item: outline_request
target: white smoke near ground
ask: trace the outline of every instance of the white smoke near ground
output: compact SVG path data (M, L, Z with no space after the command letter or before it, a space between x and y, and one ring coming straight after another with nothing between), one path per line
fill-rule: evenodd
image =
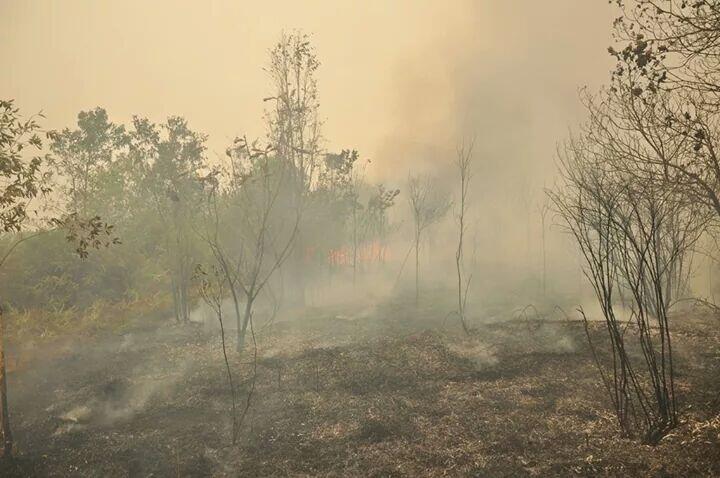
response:
M499 361L499 359L490 345L483 343L459 342L448 344L448 350L458 356L469 360L475 368L482 369L497 365Z
M152 364L148 364L135 368L128 376L127 380L115 382L111 381L106 384L96 396L86 403L78 405L58 415L59 425L55 433L60 434L79 430L91 425L110 426L130 420L147 409L153 401L172 396L176 391L177 387L186 377L190 368L190 362L185 361L173 365L171 372L162 366L153 368Z

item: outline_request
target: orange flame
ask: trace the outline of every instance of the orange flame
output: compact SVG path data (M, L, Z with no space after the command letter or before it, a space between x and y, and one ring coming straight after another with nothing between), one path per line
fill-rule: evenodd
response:
M362 264L368 264L385 262L390 256L389 248L379 241L373 241L358 246L357 253L357 263ZM353 262L353 251L352 247L346 245L339 248L329 250L327 259L329 264L333 266L352 266Z

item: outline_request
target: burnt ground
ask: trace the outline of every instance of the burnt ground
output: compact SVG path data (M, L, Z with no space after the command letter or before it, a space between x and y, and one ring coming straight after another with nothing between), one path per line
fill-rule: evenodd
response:
M258 331L257 385L237 445L231 445L230 399L218 333L196 324L178 325L159 320L133 323L124 335L104 335L42 345L10 374L11 411L16 443L16 459L2 464L1 476L161 477L240 476L720 476L720 319L697 310L676 318L677 385L682 419L680 426L655 447L620 437L585 341L581 322L519 319L475 324L472 337L464 337L450 318L445 322L437 311L414 308L397 300L347 316L328 310L308 310L292 321L280 321ZM229 353L238 388L238 407L244 408L252 374L253 345L242 354ZM599 344L604 338L601 323L590 330Z

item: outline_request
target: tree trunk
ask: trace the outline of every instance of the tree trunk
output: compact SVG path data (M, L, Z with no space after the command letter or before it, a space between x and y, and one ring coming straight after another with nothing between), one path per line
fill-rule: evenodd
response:
M4 322L2 311L0 311L0 427L3 437L3 457L7 458L11 457L12 453L13 440L10 426L7 390L7 378L5 357Z
M171 285L173 297L174 317L175 315L176 322L180 323L179 300L179 289L176 278L174 277L174 272L170 272L173 276L171 280Z
M182 275L180 282L181 286L180 293L180 315L181 321L186 323L189 322L189 281L187 267L183 266Z
M416 308L419 304L419 235L416 235L415 244L415 302Z
M460 225L458 247L456 253L456 267L457 275L458 297L457 295L458 303L458 313L461 323L464 332L469 335L469 330L466 323L464 306L465 302L463 292L462 264L463 258L464 221L464 211L460 217Z
M547 275L546 256L545 223L545 219L543 216L542 225L542 257L543 265L542 263L543 270L542 277L543 297L546 298L547 294Z
M241 333L242 326L242 322L239 304L239 301L235 287L231 282L230 285L230 289L234 307L235 311L237 328L237 336L236 351L241 351L243 347L244 338Z
M244 347L245 339L247 328L251 318L252 310L252 306L254 301L254 297L248 295L245 307L244 314L242 322L242 326L238 328L238 337L237 350L242 351Z
M356 285L357 265L357 251L358 247L357 226L357 205L354 205L353 208L353 285Z

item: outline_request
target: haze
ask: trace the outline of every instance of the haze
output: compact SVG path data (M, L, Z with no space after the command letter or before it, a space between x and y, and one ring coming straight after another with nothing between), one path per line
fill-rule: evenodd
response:
M0 0L0 477L414 477L720 476L720 154L720 0L323 0L207 1L193 0Z
M235 135L262 136L262 98L271 94L266 75L267 53L281 30L301 29L311 35L322 61L318 76L324 132L328 149L354 148L374 161L370 169L374 178L404 179L417 156L427 162L450 161L458 135L476 133L478 148L490 161L533 169L532 177L551 167L555 144L582 112L576 97L579 86L602 84L612 63L608 55L600 54L608 45L612 11L605 2L549 1L458 1L448 5L435 1L185 2L165 1L149 2L33 2L6 0L0 4L0 55L8 65L0 79L0 90L30 111L45 111L50 129L73 124L78 111L102 105L116 121L124 122L137 113L158 120L170 115L184 115L196 129L210 135L210 149L221 153ZM429 158L426 148L441 149Z

